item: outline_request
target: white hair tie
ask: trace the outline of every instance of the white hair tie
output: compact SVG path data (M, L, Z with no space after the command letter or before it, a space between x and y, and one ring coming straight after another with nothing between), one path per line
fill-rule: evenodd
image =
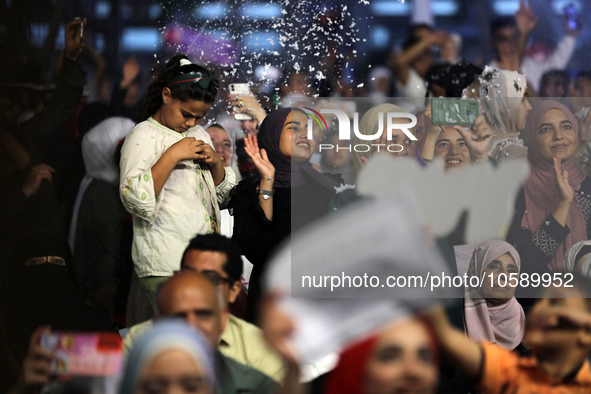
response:
M190 60L186 59L181 59L180 62L180 66L183 66L188 65L193 63Z

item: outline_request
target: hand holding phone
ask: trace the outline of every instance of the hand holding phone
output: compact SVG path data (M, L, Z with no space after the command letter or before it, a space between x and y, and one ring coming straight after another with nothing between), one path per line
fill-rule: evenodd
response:
M30 340L28 352L23 362L22 373L17 385L21 388L20 392L28 392L48 383L51 376L51 370L50 366L54 355L52 351L42 347L41 342L42 336L51 332L49 326L41 326L32 335Z
M250 120L254 117L246 113L247 109L244 104L244 98L241 96L253 96L249 88L247 83L234 83L229 85L230 95L233 96L237 96L232 101L234 116L235 120Z
M471 162L484 162L488 160L488 154L494 135L494 131L487 122L483 114L478 114L472 126L469 128L458 126L454 126L454 129L458 131L463 137L470 152Z
M229 98L230 104L232 107L235 119L240 120L249 120L256 119L260 124L266 116L266 112L261 105L255 96L250 90L247 83L239 83L237 84L230 84L229 87L230 93Z
M74 20L75 21L80 21L80 39L83 39L84 22L83 18L79 17L75 17Z
M577 9L574 3L569 3L563 8L567 31L577 33L581 28L581 22L579 14Z
M82 52L85 45L83 37L83 27L86 22L86 18L76 18L76 19L68 23L65 28L65 46L64 55L72 61L76 61Z
M80 376L112 376L120 373L123 363L123 343L118 333L85 333L63 332L45 332L41 338L41 347L52 352L54 356L51 362L51 372L57 375Z

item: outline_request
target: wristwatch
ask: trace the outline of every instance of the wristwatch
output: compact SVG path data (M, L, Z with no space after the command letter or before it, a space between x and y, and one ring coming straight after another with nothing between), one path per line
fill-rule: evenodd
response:
M274 190L271 190L271 191L263 189L257 188L257 194L263 195L263 199L266 200L267 200L273 196L274 194Z

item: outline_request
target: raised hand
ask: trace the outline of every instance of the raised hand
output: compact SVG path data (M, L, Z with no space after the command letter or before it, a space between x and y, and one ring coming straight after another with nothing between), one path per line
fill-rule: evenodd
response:
M425 133L437 137L441 130L441 128L436 125L435 126L432 122L432 109L431 102L430 100L424 112L425 120Z
M486 121L483 115L479 113L471 129L466 129L459 126L453 126L463 137L470 152L472 162L483 162L488 160L488 153L494 134L492 130Z
M258 101L255 96L249 95L231 94L228 98L229 103L232 107L233 114L246 114L251 116L259 121L259 123L263 121L267 114Z
M36 194L39 190L43 179L47 179L51 185L52 180L52 176L55 171L53 168L46 164L42 164L32 167L22 187L22 189L27 198L32 196Z
M76 61L82 52L82 51L86 44L81 36L81 32L83 27L86 23L86 17L82 20L75 20L68 23L65 28L65 52L64 50L65 57L72 61Z
M259 149L258 143L256 137L251 135L247 135L244 140L245 140L245 150L248 155L251 159L255 166L261 178L261 181L272 181L275 173L275 169L273 165L269 160L266 151L263 149Z
M561 169L561 160L559 155L555 155L554 160L555 179L559 198L559 203L563 204L567 204L570 206L573 200L574 196L574 192L573 188L569 185L568 171L564 170L563 172Z
M35 331L31 338L28 353L23 363L23 372L20 384L23 389L30 389L41 386L49 382L51 361L53 357L53 353L40 345L43 334L51 332L48 326L42 326Z
M136 58L132 55L125 63L123 67L123 77L120 83L120 88L124 89L128 87L135 79L139 73L140 68Z
M536 27L538 20L537 16L527 2L520 2L520 7L515 16L517 26L519 31L524 34L528 34Z

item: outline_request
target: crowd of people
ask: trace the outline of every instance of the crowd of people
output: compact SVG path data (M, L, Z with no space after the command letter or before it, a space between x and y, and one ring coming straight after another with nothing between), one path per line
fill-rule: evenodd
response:
M313 100L315 86L301 73L286 70L277 98L262 94L253 83L249 94L230 94L214 68L195 64L184 54L174 54L157 73L140 98L139 62L129 59L108 103L83 99L86 77L81 58L85 45L80 33L82 21L68 22L55 90L49 99L28 108L3 97L0 130L0 233L4 245L0 253L0 390L12 393L57 392L90 392L55 374L55 353L42 344L51 332L116 332L123 340L124 367L116 377L118 393L369 393L587 393L591 391L591 299L588 294L591 275L591 184L586 180L591 173L591 73L583 70L573 80L567 66L581 28L565 24L565 35L543 60L533 56L526 43L538 20L532 9L523 5L514 18L496 20L491 27L495 59L484 68L461 58L461 37L423 25L412 25L405 43L368 74L368 91L354 90L337 71L322 88L328 100ZM338 361L303 366L292 338L299 323L280 301L283 296L265 287L276 250L290 241L290 236L368 200L353 186L375 154L412 162L420 168L441 165L447 174L475 165L496 168L514 160L527 162L530 170L514 203L513 219L496 239L483 239L479 244L464 244L461 236L438 239L453 251L450 264L457 275L494 278L477 286L466 284L463 296L441 307L436 301L352 342L339 351ZM342 141L332 118L323 128L312 113L331 101L345 103L349 96L361 118L352 140ZM478 111L469 125L440 123L434 98L461 99L477 103ZM532 298L519 280L524 274L541 277L571 274L572 286L552 280ZM413 114L412 138L400 128L384 132L384 113ZM368 151L350 148L381 134ZM502 277L517 278L517 285L493 286ZM77 124L66 149L62 146L70 124ZM403 117L390 119L395 124L409 123ZM381 148L394 143L396 151ZM311 136L308 125L317 123Z

